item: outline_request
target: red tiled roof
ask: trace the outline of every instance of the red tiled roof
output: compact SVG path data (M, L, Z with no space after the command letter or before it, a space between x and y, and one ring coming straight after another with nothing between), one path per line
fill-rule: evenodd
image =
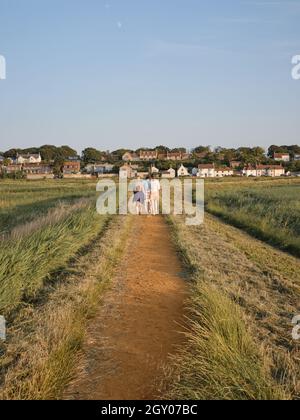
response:
M287 156L289 156L289 153L274 153L274 158L281 158Z
M214 169L214 164L199 164L198 167L200 169Z

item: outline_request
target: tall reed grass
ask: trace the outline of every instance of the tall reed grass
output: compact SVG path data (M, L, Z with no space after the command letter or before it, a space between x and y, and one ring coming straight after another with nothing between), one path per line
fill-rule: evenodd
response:
M179 399L216 400L274 400L287 398L284 392L277 387L271 379L269 367L265 366L259 350L246 329L241 312L237 306L211 285L198 281L195 286L193 292L193 297L190 302L193 309L191 315L191 329L188 334L189 344L182 352L176 360L180 369L180 378L173 390L173 396Z
M225 400L263 400L292 399L286 388L274 380L272 374L272 361L268 354L263 347L258 346L245 322L245 316L238 304L219 286L219 279L212 277L214 272L209 265L204 265L198 254L205 251L197 249L198 240L207 241L207 231L204 238L197 238L198 230L185 227L183 218L173 217L168 219L173 232L175 243L190 274L191 284L191 297L187 303L190 313L188 320L189 327L187 331L188 345L173 359L177 378L172 385L167 397L174 399ZM226 260L221 258L224 264L220 269L226 271Z
M59 201L63 202L67 204L72 203L84 197L95 197L95 184L80 181L76 184L69 181L61 180L53 181L31 182L21 181L0 181L0 235L7 234L17 225L33 221L37 217L39 217L47 213L50 209L55 208Z
M94 206L87 205L83 208L77 208L66 218L56 223L55 219L47 225L43 225L31 234L19 239L11 238L6 241L2 241L0 251L0 313L7 316L25 301L33 299L42 288L46 277L51 271L56 270L63 266L68 260L72 256L84 245L93 239L99 232L105 221L105 217L99 216L96 212Z
M221 217L228 222L263 240L294 254L300 256L300 184L284 185L278 186L275 184L271 186L264 186L260 185L249 187L232 186L221 189L206 188L206 207L207 211L217 216Z

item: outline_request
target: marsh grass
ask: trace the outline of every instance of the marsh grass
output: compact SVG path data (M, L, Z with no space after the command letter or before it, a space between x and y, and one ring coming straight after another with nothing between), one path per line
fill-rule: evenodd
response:
M32 222L36 217L40 217L46 214L50 210L56 207L59 202L65 203L66 205L71 204L85 197L90 198L95 197L95 184L88 182L79 182L76 184L73 182L62 180L55 180L53 181L34 182L18 181L0 181L0 236L7 235L12 229L18 225Z
M192 285L191 299L187 303L190 313L189 318L190 328L187 332L188 346L181 351L173 360L178 379L172 385L166 398L183 399L267 400L286 399L292 398L287 385L284 384L284 375L279 375L275 380L274 372L279 372L274 363L266 343L260 342L255 335L256 329L250 327L254 321L249 318L235 300L239 295L238 291L241 284L236 285L236 294L232 296L231 291L233 280L231 276L231 268L225 265L233 250L230 244L227 250L226 240L217 244L213 241L215 226L210 232L210 227L187 228L181 218L171 216L168 220L173 231L174 241L185 265L190 274ZM238 276L248 278L241 266ZM223 274L229 269L229 278ZM237 266L234 269L237 274Z
M87 206L84 208L77 208L66 218L60 222L46 225L34 232L30 235L18 240L12 239L2 242L0 250L0 312L7 316L24 302L35 297L36 293L43 287L45 279L48 273L64 265L69 258L77 252L79 248L90 241L96 236L104 222L105 218L98 215L93 206Z
M211 285L197 281L192 292L193 297L190 302L192 309L190 317L191 330L187 333L188 345L175 360L178 367L180 378L171 391L171 397L178 399L215 400L263 400L284 399L288 396L272 381L268 364L247 331L239 308L232 302Z
M247 184L244 186L237 185L233 186L224 184L222 188L207 187L206 192L206 209L211 213L222 218L226 221L235 226L243 229L254 236L276 246L297 256L300 256L300 184L295 181L293 184L279 185L275 183L268 185L258 183L249 187Z
M131 218L113 218L106 226L105 231L98 232L98 236L89 247L88 251L77 257L68 268L68 274L63 274L63 281L57 281L53 284L44 287L47 298L44 303L39 301L30 304L22 309L9 330L9 338L2 361L2 385L0 389L0 399L8 400L29 400L62 399L66 385L71 379L80 358L79 352L85 335L87 323L97 312L105 291L109 285L119 260L124 250L131 222Z

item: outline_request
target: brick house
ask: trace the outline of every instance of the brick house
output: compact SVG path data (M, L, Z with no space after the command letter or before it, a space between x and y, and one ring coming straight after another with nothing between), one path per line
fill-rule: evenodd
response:
M158 154L157 150L141 150L140 153L140 160L145 161L157 160L158 156Z
M50 165L42 164L26 164L22 165L22 167L23 172L27 175L32 174L39 175L43 175L52 174L53 172L53 170L51 166Z
M167 160L176 161L181 161L182 159L182 153L178 152L168 152L167 155Z
M274 153L274 160L276 161L289 162L290 160L290 155L287 153Z
M4 167L3 166L3 171L8 174L12 174L17 172L21 172L22 170L22 165L20 164L12 164L8 165Z
M79 173L81 168L80 163L79 161L66 161L68 162L64 162L63 169L63 174L77 174Z
M139 161L140 159L140 158L137 153L131 152L127 152L122 156L122 160L125 162Z

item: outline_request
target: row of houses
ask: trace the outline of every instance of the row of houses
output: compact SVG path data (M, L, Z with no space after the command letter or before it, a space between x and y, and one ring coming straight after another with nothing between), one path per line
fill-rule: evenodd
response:
M150 173L156 173L164 178L169 178L193 176L203 178L219 178L236 175L236 176L259 177L263 176L278 177L285 175L285 169L281 164L275 165L260 165L243 167L242 162L238 161L231 161L229 167L219 166L213 163L207 164L200 164L197 168L189 169L181 164L177 171L172 168L160 172L153 164L150 168ZM9 159L5 166L3 164L4 158L0 156L0 172L10 174L21 172L29 179L44 178L54 178L54 172L53 165L42 162L41 154L18 154L15 160ZM70 159L63 164L61 169L64 177L70 177L112 176L114 171L114 165L109 163L101 163L89 164L81 171L81 161ZM127 161L120 169L119 175L122 177L133 178L139 174L144 175L149 173L139 173L139 163L133 164L130 159L136 160L137 157L141 162L148 161L163 157L156 151L148 151L140 151L139 157L128 153L122 157ZM166 160L184 160L188 154L182 153L167 153L163 155ZM287 159L290 155L280 154L274 154L277 160Z
M157 160L166 161L183 161L191 159L192 157L196 157L200 159L205 158L207 154L207 152L193 154L184 152L167 152L163 153L156 150L142 150L138 153L132 152L126 152L122 157L123 162L140 162L138 161L148 162ZM291 162L291 155L288 153L274 153L273 157L275 161L282 162ZM300 161L300 155L295 155L292 159L296 161ZM242 162L238 162L239 164Z
M161 152L158 150L140 150L139 153L133 152L126 152L122 157L123 162L137 162L141 161L148 162L157 160L168 161L181 161L188 160L193 157L196 157L200 159L207 157L207 152L197 153L193 153L193 154L181 151L175 152ZM16 159L11 159L11 163L18 164L38 164L42 162L42 158L40 153L37 154L33 153L29 154L17 154ZM290 162L292 159L290 153L274 153L273 158L275 161L282 162ZM300 161L300 155L298 154L293 156L293 161ZM79 158L70 158L69 161L77 161ZM0 162L4 160L4 156L0 156ZM103 157L103 162L105 162L105 157ZM236 162L240 164L242 162ZM109 153L107 151L107 156Z
M170 152L162 153L157 150L142 150L138 153L132 152L126 152L122 157L123 162L137 162L141 161L148 162L157 160L166 161L182 161L190 159L192 155L190 153L182 152Z
M54 178L54 169L52 165L44 163L40 162L26 163L10 163L6 165L0 165L0 173L9 175L14 174L20 172L24 174L28 179L49 178ZM65 161L62 167L62 172L64 176L66 176L80 173L80 162L73 162Z
M155 166L151 166L149 170L150 174L156 174L164 178L175 178L177 173L177 177L185 177L192 176L202 178L220 178L232 176L260 177L264 176L273 177L285 176L285 169L280 165L258 165L254 167L250 166L245 167L241 172L230 167L218 167L213 164L200 164L197 168L193 168L191 171L183 165L181 164L177 171L173 168L163 171L159 171ZM126 163L125 165L121 166L119 174L121 178L134 178L138 176L146 175L138 171L138 165L133 165Z
M199 164L197 169L193 169L193 175L197 176L201 178L213 178L218 177L235 176L260 177L264 176L275 177L285 176L285 170L282 165L259 165L253 166L249 165L244 168L240 171L235 169L231 167L217 167L213 164Z
M162 177L163 178L172 179L176 177L176 170L172 168L170 168L166 170L161 171L153 165L150 167L148 172L139 172L138 167L138 165L133 165L126 163L125 165L121 166L119 172L119 176L121 179L128 178L135 178L138 176L145 176L150 174L154 175L158 175ZM177 176L180 177L186 177L191 175L188 170L188 169L182 165L178 168L177 172Z

